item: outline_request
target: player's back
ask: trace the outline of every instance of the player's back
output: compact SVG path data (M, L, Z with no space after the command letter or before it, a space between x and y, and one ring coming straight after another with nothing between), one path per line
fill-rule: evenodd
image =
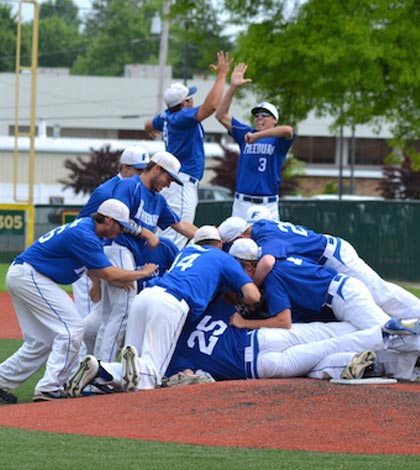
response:
M265 219L257 220L252 226L251 236L254 241L260 246L262 255L269 253L278 258L284 258L292 254L303 256L316 262L320 259L324 252L327 241L325 235L316 233L305 227L282 221L278 222Z

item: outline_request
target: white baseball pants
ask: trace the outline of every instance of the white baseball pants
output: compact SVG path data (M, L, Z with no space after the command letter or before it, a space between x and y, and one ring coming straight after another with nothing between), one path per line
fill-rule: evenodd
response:
M169 188L164 188L161 193L167 201L169 206L178 214L181 220L185 220L193 224L194 222L198 200L198 184L190 182L188 175L181 173L179 178L183 180L184 186L180 186L174 182L172 182ZM174 230L170 226L164 230L157 229L157 235L169 238L176 244L179 249L184 248L188 240L182 235Z
M325 265L347 275L358 279L366 285L370 292L376 304L385 312L392 317L401 318L411 318L415 317L420 318L420 299L401 287L393 283L388 282L383 279L364 261L360 257L352 245L345 240L341 239L339 256L342 261L331 255L327 257Z
M189 307L185 300L179 300L159 286L155 286L143 290L137 295L132 304L128 319L125 344L135 346L139 354L140 374L141 378L138 389L151 389L161 384L161 378L164 374L172 357L174 350L189 311Z
M6 285L12 299L17 318L23 335L24 342L17 352L3 362L0 366L0 388L14 389L28 379L42 366L46 364L45 374L35 386L35 390L44 391L53 391L62 389L79 361L78 355L83 336L83 321L72 300L58 285L49 278L41 274L28 264L24 263L10 266L6 276Z

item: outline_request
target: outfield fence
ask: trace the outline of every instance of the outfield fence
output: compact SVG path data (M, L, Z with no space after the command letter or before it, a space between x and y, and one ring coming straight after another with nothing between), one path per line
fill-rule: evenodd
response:
M279 205L282 219L298 225L303 225L317 232L327 233L342 237L352 243L361 257L386 279L414 282L420 282L420 201L319 201L303 200L282 200ZM10 262L14 256L25 248L25 235L12 227L14 219L10 217L11 213L4 210L4 206L0 205L0 262ZM40 205L35 207L35 239L57 226L73 220L80 207ZM196 224L218 224L231 214L232 202L201 202L197 208Z

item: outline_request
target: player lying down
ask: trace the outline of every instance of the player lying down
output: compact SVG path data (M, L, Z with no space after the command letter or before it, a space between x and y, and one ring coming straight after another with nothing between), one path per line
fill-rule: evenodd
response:
M367 376L379 376L391 374L397 378L412 379L420 347L420 324L418 320L397 321L393 319L382 326L360 331L347 322L294 324L291 329L260 328L255 330L239 329L229 325L229 316L235 312L235 307L220 300L210 306L198 320L185 326L166 375L173 378L162 381L168 386L207 382L214 380L228 380L278 378L306 376L319 379L338 378L355 379ZM136 349L129 345L122 350L121 363L101 363L93 356L86 356L75 373L67 383L67 392L70 397L81 396L86 386L92 384L99 387L110 386L112 391L131 391L142 390L142 375L148 372L141 370ZM396 349L405 353L395 353Z

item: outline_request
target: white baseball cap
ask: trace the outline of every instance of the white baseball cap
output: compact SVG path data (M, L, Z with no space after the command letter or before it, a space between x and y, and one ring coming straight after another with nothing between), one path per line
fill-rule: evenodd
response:
M259 104L250 111L254 115L258 112L263 110L268 111L277 121L279 118L279 114L277 108L272 104L268 102L264 102Z
M188 87L179 82L174 83L167 88L164 93L164 99L167 106L171 108L181 103L185 100L189 98L196 93L197 89L196 87Z
M228 243L235 239L245 232L249 225L245 220L239 217L232 216L223 221L218 228L220 234L223 241L228 242Z
M222 240L220 234L218 230L215 226L205 225L201 227L195 232L193 239L194 244L195 243L200 242L206 240L211 240L220 241Z
M126 228L131 229L132 227L130 222L129 213L129 209L124 203L119 200L111 198L104 201L98 208L97 213L107 217L110 217L116 221L121 225Z
M130 146L125 149L121 155L120 162L121 164L125 164L133 167L137 169L144 169L150 161L149 155L147 151L144 147L140 146Z
M251 261L255 261L259 259L260 251L258 246L255 241L249 238L240 238L242 239L235 240L229 250L229 254L238 259Z
M181 165L178 159L172 154L168 152L164 151L158 151L151 157L151 161L157 164L163 168L171 177L178 185L184 186L178 175Z
M249 207L246 212L246 219L249 224L251 224L259 220L264 219L269 220L273 220L273 217L271 212L267 207L259 205L256 205Z

